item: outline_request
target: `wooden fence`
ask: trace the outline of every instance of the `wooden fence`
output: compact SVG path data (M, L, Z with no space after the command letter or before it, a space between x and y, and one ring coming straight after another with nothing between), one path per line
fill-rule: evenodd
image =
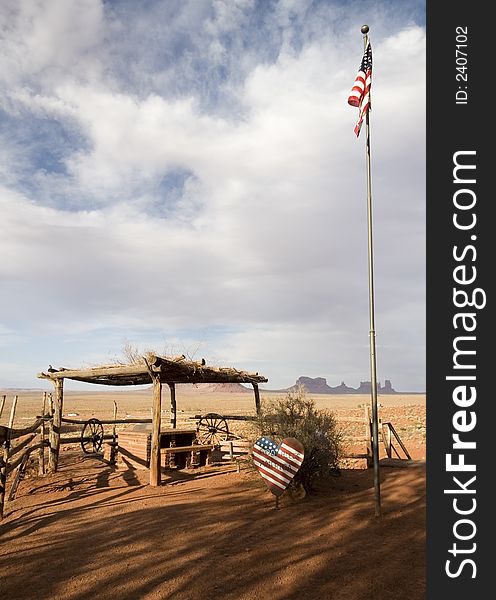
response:
M17 488L24 474L29 459L33 452L38 451L38 474L43 475L48 471L52 472L56 471L56 466L47 461L45 455L45 449L48 448L58 456L60 444L82 443L83 439L83 433L77 436L61 438L60 434L71 431L78 426L83 426L87 424L87 420L59 417L60 423L58 427L54 421L54 406L51 393L43 392L41 413L31 425L21 428L14 428L15 415L19 396L14 396L12 404L8 426L0 426L0 519L3 518L5 502L14 499ZM115 461L115 450L117 437L116 424L127 424L152 423L151 419L117 419L117 405L114 400L113 419L103 419L98 421L102 425L112 425L112 433L103 435L103 440L111 441L111 449L110 462ZM0 397L0 418L5 406L6 396ZM13 476L9 478L10 486L9 494L7 496L7 477L17 471ZM86 435L83 440L91 440Z
M366 459L368 468L373 466L373 455L372 450L373 440L371 410L367 405L364 409L364 417L339 417L336 419L338 423L363 423L364 427L364 431L363 435L346 436L350 441L357 443L365 442L365 453L350 453L343 456L343 458L356 459ZM384 422L379 418L378 440L379 446L382 442L388 459L394 459L395 454L397 459L405 460L411 460L411 457L401 438L391 422ZM400 455L400 449L404 455L404 457Z
M39 469L40 474L45 474L45 449L49 444L46 434L46 423L52 420L52 413L45 414L47 407L48 395L45 391L43 395L43 402L41 414L31 425L21 428L14 428L15 413L17 408L18 396L14 396L8 426L0 426L0 446L1 450L0 463L0 519L3 518L4 506L6 497L7 477L17 469L17 472L13 478L8 499L13 499L28 462L29 457L33 452L38 451ZM6 397L4 395L0 401L0 418L3 411Z

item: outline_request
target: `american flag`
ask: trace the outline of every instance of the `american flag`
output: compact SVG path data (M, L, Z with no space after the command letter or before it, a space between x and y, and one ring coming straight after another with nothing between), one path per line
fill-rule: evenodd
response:
M353 106L359 108L359 118L354 130L358 138L364 117L371 108L370 92L372 75L372 52L370 42L368 42L362 60L359 70L350 95L348 99L348 103Z
M285 438L279 445L269 438L263 437L257 440L253 449L253 456L254 462L268 486L270 491L277 496L281 495L285 490L302 464L304 457L304 449L302 444L294 438Z

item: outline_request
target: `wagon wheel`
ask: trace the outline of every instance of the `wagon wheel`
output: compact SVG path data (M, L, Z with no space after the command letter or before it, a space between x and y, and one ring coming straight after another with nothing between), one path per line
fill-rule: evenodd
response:
M102 447L104 431L101 422L97 419L94 418L87 421L84 426L81 435L81 446L85 454L99 453Z
M200 444L207 444L218 445L221 441L229 439L229 431L226 419L221 415L213 413L210 413L201 417L197 425L197 439Z

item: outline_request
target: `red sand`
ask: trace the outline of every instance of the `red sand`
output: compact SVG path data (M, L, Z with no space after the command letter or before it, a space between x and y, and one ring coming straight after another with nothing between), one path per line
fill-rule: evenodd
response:
M58 474L22 481L16 500L8 506L7 515L0 526L0 594L13 600L56 599L214 599L289 599L382 600L404 598L411 600L425 598L425 468L381 468L383 517L380 521L373 517L373 483L371 470L345 470L318 493L294 502L283 496L280 510L275 510L273 498L256 474L245 469L238 475L232 467L209 467L196 474L177 472L159 488L148 487L146 471L119 471L94 458L84 458L80 451L63 452Z
M365 469L346 469L315 494L296 501L283 495L278 509L257 473L244 469L239 475L233 467L208 467L196 472L177 471L165 477L161 488L149 487L147 471L118 470L95 458L85 458L80 448L64 446L58 474L21 481L15 501L6 505L6 516L0 525L0 595L11 600L139 600L143 599L214 600L297 600L416 600L425 599L425 467L381 468L383 519L375 520L373 506L373 472ZM382 399L381 418L392 421L414 459L425 459L425 401L399 402L396 397ZM355 421L341 423L348 452L364 452L364 444L356 439L363 435L364 425ZM334 408L339 419L364 415L354 399ZM363 465L365 461L343 461L346 467Z

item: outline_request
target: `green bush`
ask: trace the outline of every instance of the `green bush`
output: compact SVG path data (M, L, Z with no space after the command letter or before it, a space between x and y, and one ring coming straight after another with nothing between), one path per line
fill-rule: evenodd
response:
M341 445L341 436L337 430L335 416L329 411L316 409L314 401L306 398L304 390L300 389L294 392L290 392L283 398L271 402L263 401L258 421L258 427L261 435L272 437L275 441L280 442L283 438L294 437L302 443L305 449L305 459L290 485L294 490L301 484L307 492L313 491L315 483L319 480L339 473L338 464Z

